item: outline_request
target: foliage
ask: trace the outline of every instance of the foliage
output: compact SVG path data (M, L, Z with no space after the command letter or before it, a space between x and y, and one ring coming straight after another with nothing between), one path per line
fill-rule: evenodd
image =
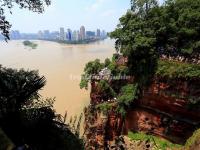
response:
M160 44L163 48L167 50L171 50L175 49L179 51L186 52L188 53L195 52L199 54L199 48L200 34L199 35L200 28L200 13L199 15L200 7L200 0L191 1L187 0L168 0L165 6L160 8L161 14L159 18L160 23L158 25L157 37L159 40Z
M112 61L108 66L108 67L111 71L112 75L117 75L119 71L118 70L117 65L115 61Z
M97 86L100 91L100 93L107 95L107 97L112 97L116 96L116 93L115 92L106 80L100 80Z
M119 74L122 75L128 75L129 73L129 68L126 66L120 66L118 67L119 71Z
M118 25L116 30L110 34L111 38L115 38L116 40L116 49L120 51L124 56L128 56L128 65L130 73L135 76L136 81L139 83L139 86L143 86L147 83L154 73L156 66L156 59L157 57L155 51L154 52L156 39L155 38L155 33L151 30L153 29L151 24L150 23L150 18L144 17L142 17L138 14L134 12L130 11L128 11L125 15L120 18L120 24Z
M189 100L188 105L188 109L193 110L200 110L200 97L198 96L190 96L186 98Z
M78 118L76 114L73 119L72 117L70 118L69 127L72 132L73 133L78 137L80 137L80 132L81 122L83 117L83 113L82 112Z
M155 0L131 0L131 10L135 12L136 12L141 15L145 15L149 13L147 12L152 8L156 6L157 6L157 1Z
M129 68L127 66L123 66L117 65L116 61L114 60L110 61L109 59L110 62L108 66L107 64L108 69L110 69L113 76L117 76L130 74L129 73Z
M104 66L107 67L111 64L111 60L108 58L106 58L104 62Z
M23 109L37 109L45 107L53 108L53 105L55 101L55 98L48 98L44 99L40 97L41 98L35 99L34 99L31 101L25 104L22 108Z
M137 93L137 85L129 84L121 88L121 93L119 99L118 97L118 101L119 103L123 103L128 106L137 96L136 97Z
M120 78L120 76L123 76L129 74L129 68L126 66L121 66L117 65L116 60L114 56L114 54L112 60L108 58L105 59L104 63L101 63L99 59L94 60L96 61L91 61L86 64L84 70L84 74L82 74L81 79L80 85L79 83L81 89L83 88L88 89L88 83L95 79L95 77L98 77L101 70L105 68L109 69L111 72L111 77ZM115 94L111 91L113 94L113 95ZM110 90L112 90L111 88ZM101 83L100 84L101 86Z
M163 77L174 78L189 78L187 79L194 78L199 78L200 76L200 65L185 63L174 62L172 61L159 60L158 65L158 69L156 71L156 75Z
M71 132L69 126L65 124L57 118L57 114L53 111L53 105L54 99L49 99L45 100L41 98L38 92L45 84L45 78L39 76L37 71L32 71L18 70L0 67L0 128L5 134L2 136L8 137L13 144L17 147L27 145L30 149L45 150L43 149L49 150L56 149L63 150L67 148L72 149L78 150L83 149L83 142L78 136ZM0 147L4 144L0 143Z
M174 144L166 140L156 137L152 135L148 135L141 132L142 133L136 133L130 132L129 131L128 136L131 140L138 141L138 140L145 141L150 141L150 142L155 144L156 148L156 150L162 149L160 150L166 150L170 148L171 149L177 149L175 150L179 149L181 150L182 146L180 145Z
M21 115L21 122L18 123L18 132L16 127L9 125L10 128L15 129L13 133L10 135L15 143L19 146L19 143L27 144L30 148L35 149L41 150L46 149L46 150L57 149L63 150L67 148L68 149L74 149L76 150L83 149L83 143L81 139L70 130L69 126L60 121L55 120L57 117L55 113L52 109L53 108L45 107L41 107L43 108L33 109L27 109L22 111L20 117ZM20 133L20 135L17 140L12 137L19 133ZM5 129L6 132L9 129Z
M46 81L44 77L42 76L41 78L38 74L38 71L26 71L22 69L18 71L14 69L4 68L0 66L0 113L14 112L21 109L23 105L35 99L39 98L38 90L42 88L45 85Z
M101 60L97 59L93 61L91 61L87 63L85 68L84 71L86 74L93 75L98 74L103 67L104 65L99 61Z
M88 75L84 74L82 75L81 76L81 80L79 85L81 89L85 88L87 91L88 87L88 84L90 80L90 77Z
M24 46L27 46L33 48L31 49L36 49L37 45L38 44L28 41L23 41Z
M195 150L195 147L199 147L199 143L198 145L200 137L200 129L199 129L197 130L196 130L190 138L186 141L185 148L188 149L193 149L193 146Z
M88 89L88 84L90 81L93 75L94 75L98 74L101 70L102 68L103 70L104 65L105 64L101 63L99 59L96 59L96 60L88 62L85 67L84 69L84 73L81 77L80 88L83 89L83 88Z
M156 0L132 0L132 8L125 15L120 18L120 23L117 27L115 31L110 34L111 38L116 39L116 47L117 51L121 50L120 51L123 55L128 56L128 66L131 72L134 76L140 87L150 82L157 68L157 58L163 54L172 54L176 56L180 55L185 56L190 55L194 57L199 57L200 25L200 13L199 15L200 7L200 0L191 1L185 0L167 0L165 4L166 5L158 6Z
M130 106L130 105L133 101L133 100L137 99L138 93L138 86L137 84L133 85L135 84L130 84L123 86L121 89L120 95L117 100L118 105L117 107L117 111L124 116L126 113L126 108Z
M1 1L0 2L0 30L2 34L5 38L7 41L9 38L9 31L11 27L11 25L7 20L5 16L5 11L8 10L9 10L12 15L12 8L17 5L21 9L27 9L33 12L41 13L45 11L44 10L45 5L49 6L51 3L51 1L49 0L13 0L15 1L9 0L3 0Z
M96 107L96 109L100 109L103 113L104 114L106 115L109 111L110 110L111 110L113 106L111 105L113 104L109 103L105 102L106 103L98 104Z
M12 150L14 148L14 144L12 142L3 131L0 127L0 150Z

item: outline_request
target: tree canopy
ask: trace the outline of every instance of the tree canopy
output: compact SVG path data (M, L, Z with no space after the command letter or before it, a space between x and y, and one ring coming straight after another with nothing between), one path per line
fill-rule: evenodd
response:
M38 71L26 71L22 69L18 70L7 68L0 66L0 138L0 149L3 147L8 147L4 149L11 147L22 147L26 146L27 149L48 150L52 150L56 149L60 150L69 149L73 149L78 150L83 149L83 144L81 139L71 131L68 125L61 121L59 119L53 108L54 99L42 99L38 92L43 88L46 82L45 78L43 76L39 76Z
M135 84L128 84L124 86L121 89L119 97L117 99L118 106L117 107L117 111L123 116L125 116L127 108L129 107L134 100L138 98L138 90L137 86L138 86L137 84L133 85Z
M157 0L131 0L131 10L136 13L140 14L142 17L142 15L146 15L150 9L158 5Z
M10 112L14 112L21 109L25 104L30 102L34 99L38 99L40 95L39 96L38 92L44 86L46 82L45 78L38 75L38 71L26 71L22 69L21 70L17 70L8 68L5 68L0 66L0 113Z
M120 22L117 27L114 31L110 33L111 38L116 39L116 49L121 52L124 56L128 56L128 66L131 73L135 76L136 80L140 83L139 86L144 85L149 82L153 75L154 75L157 68L157 64L158 58L164 55L177 57L178 56L183 56L189 59L200 59L200 45L199 47L200 39L200 0L191 1L187 0L167 0L164 5L159 6L156 0L132 0L132 5L131 10L127 11L125 15L120 18Z
M93 75L97 75L101 70L102 68L103 70L104 65L105 64L101 63L99 59L96 59L96 60L88 62L85 66L84 70L84 74L82 74L81 78L80 87L81 89L86 88L84 89L88 89L88 83L90 82Z

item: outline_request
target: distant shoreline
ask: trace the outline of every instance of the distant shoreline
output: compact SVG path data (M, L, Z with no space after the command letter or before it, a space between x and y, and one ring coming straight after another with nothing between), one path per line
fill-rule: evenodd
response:
M54 42L62 44L76 44L74 45L88 44L93 43L98 41L102 41L108 38L102 38L100 39L89 39L78 41L66 41L58 40L44 39L39 39L37 40L43 41L47 41Z
M9 41L45 41L54 42L62 44L67 44L71 45L69 44L80 45L94 43L100 41L102 41L109 38L107 36L106 38L96 39L92 39L81 41L64 41L58 40L44 39L12 39ZM0 42L4 41L6 40L0 40Z

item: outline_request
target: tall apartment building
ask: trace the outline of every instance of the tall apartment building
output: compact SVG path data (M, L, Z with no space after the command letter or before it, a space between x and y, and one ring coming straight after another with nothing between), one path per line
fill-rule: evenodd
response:
M64 28L61 27L60 30L60 40L64 41L65 39L65 33Z
M80 31L80 39L83 40L86 38L85 33L85 27L83 26L81 26Z

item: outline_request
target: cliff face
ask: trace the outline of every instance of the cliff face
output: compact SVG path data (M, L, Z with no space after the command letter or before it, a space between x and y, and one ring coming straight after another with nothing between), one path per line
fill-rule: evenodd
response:
M102 149L102 150L106 147L108 147L114 143L112 142L116 139L115 138L121 135L122 127L123 123L121 117L111 110L108 114L104 114L96 108L95 107L94 105L90 105L85 111L85 126L86 144L86 148L89 149L93 150L98 149ZM115 107L113 104L113 108Z
M88 132L86 134L88 139L92 142L97 141L96 145L100 146L102 148L106 145L112 145L112 141L122 133L126 135L130 131L136 132L141 131L162 137L176 143L182 144L191 136L195 129L200 128L200 109L195 106L195 104L194 99L198 100L200 96L200 79L189 79L191 80L184 79L174 80L176 79L155 78L152 84L146 89L144 89L142 97L133 103L132 107L127 111L127 113L124 124L121 116L116 114L114 110L115 109L114 100L111 100L103 98L102 95L97 92L95 84L93 83L91 95L91 104L93 104L93 110L90 108L93 112L90 116L86 115L86 124ZM113 103L113 110L108 112L106 115L102 115L99 110L95 109L95 105L106 101L110 101L110 103ZM93 122L93 125L88 122Z
M134 100L129 108L126 107L126 117L124 118L116 112L117 105L119 105L118 97L120 96L122 87L123 87L129 84L134 84L134 77L124 79L114 80L110 78L106 79L109 86L117 93L117 97L107 94L110 92L102 92L98 85L102 78L96 80L92 80L91 85L91 91L90 95L91 99L90 106L86 112L85 111L86 116L85 120L86 128L87 145L94 150L96 145L99 149L107 147L115 147L117 138L122 134L127 135L129 131L136 132L142 132L158 136L178 144L184 144L186 141L193 133L196 129L200 128L200 78L194 71L195 67L188 64L175 63L170 61L166 62L165 61L159 64L159 70L148 87L144 88L137 100ZM127 59L122 56L115 60L118 68L122 68L127 66ZM104 114L96 106L103 103L112 107ZM187 74L182 76L181 72L183 72ZM162 75L163 70L165 70L165 74ZM177 67L179 71L176 71Z
M106 122L107 122L107 118L105 118L101 117L101 113L100 112L96 110L94 106L90 105L89 107L85 109L84 114L85 112L85 129L86 143L85 147L92 150L97 148L102 149L104 148L105 130L104 130Z
M142 131L153 134L157 135L170 140L176 143L184 143L186 139L190 137L195 129L199 127L200 123L200 109L195 107L193 99L198 99L200 96L200 90L196 87L200 87L200 79L184 80L169 80L156 78L153 82L151 86L143 91L143 97L137 101L132 109L128 111L125 123L125 135L129 130L136 131Z

